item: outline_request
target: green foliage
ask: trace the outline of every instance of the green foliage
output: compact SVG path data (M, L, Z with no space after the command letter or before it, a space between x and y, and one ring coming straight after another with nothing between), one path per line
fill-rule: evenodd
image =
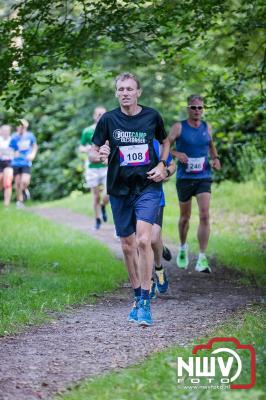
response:
M251 144L240 147L237 150L237 160L236 165L237 167L239 180L246 182L250 180L255 178L258 182L266 184L265 177L265 165L262 165L266 162L263 157L264 156L260 146L256 147L256 145L251 143Z
M180 65L182 70L184 57L189 53L199 52L201 61L206 56L209 64L206 71L206 79L212 82L213 97L218 99L223 104L235 104L233 93L238 97L239 87L246 81L259 81L260 91L264 96L264 86L266 53L265 44L265 3L261 0L256 0L251 3L247 0L238 0L221 2L217 0L200 0L196 2L190 0L174 1L161 0L156 2L130 1L112 1L107 0L87 2L76 0L66 3L59 0L30 0L16 4L6 17L0 23L1 44L0 51L0 68L2 79L0 90L4 95L5 104L19 106L22 100L34 92L35 74L41 71L45 71L46 76L41 83L46 87L57 80L49 71L58 69L79 70L80 75L93 81L93 77L98 68L97 62L104 64L102 57L108 51L110 55L119 46L130 67L134 69L139 65L157 65L161 62L166 62L174 66ZM214 64L226 69L226 75L222 77L211 67ZM192 72L193 64L186 58L186 70ZM22 45L13 45L18 36L22 39Z
M89 1L74 0L67 3L49 0L31 0L24 2L0 3L3 18L0 22L0 71L2 79L0 85L0 122L14 122L25 114L31 123L31 128L37 135L40 150L34 165L32 187L36 198L48 199L62 197L74 190L82 188L82 162L76 151L81 130L90 123L93 107L102 103L109 109L117 105L113 95L113 77L124 70L133 71L139 76L143 87L142 103L156 108L162 113L168 130L175 120L186 119L186 97L192 93L201 93L206 99L205 118L211 123L215 142L222 160L223 170L214 175L216 181L230 179L241 181L252 175L261 175L257 168L258 164L264 165L266 120L264 87L266 58L265 21L266 8L263 0L205 1L173 1L161 0L156 2L130 1ZM258 162L248 162L248 174L243 173L242 163L247 154L242 150L256 147ZM13 46L14 40L19 37L23 40L23 46ZM15 12L11 7L15 3Z
M45 199L53 199L66 196L74 190L78 189L82 191L84 181L83 174L84 160L78 150L79 142L82 130L93 122L92 117L93 110L96 105L102 104L108 107L112 98L108 92L102 95L98 103L93 103L98 96L98 88L91 90L81 83L79 78L65 72L60 78L62 83L57 86L53 92L45 91L39 96L34 96L28 100L27 109L28 110L27 117L31 122L31 129L37 136L39 147L39 153L34 163L32 181L32 193L34 198Z

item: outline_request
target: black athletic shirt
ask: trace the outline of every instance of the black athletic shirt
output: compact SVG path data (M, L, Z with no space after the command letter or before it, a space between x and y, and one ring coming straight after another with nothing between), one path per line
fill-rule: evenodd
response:
M139 194L147 187L157 189L161 189L161 184L147 179L146 173L155 167L159 161L153 147L152 141L155 137L161 143L167 136L162 118L156 110L142 105L141 111L137 115L129 116L125 114L118 108L104 114L99 121L96 127L92 140L95 145L102 146L108 139L111 151L108 161L107 190L108 194L115 196L134 194ZM146 165L124 166L120 166L121 162L121 154L122 146L141 145L148 144L148 152L147 156L149 160ZM137 153L129 155L134 157Z

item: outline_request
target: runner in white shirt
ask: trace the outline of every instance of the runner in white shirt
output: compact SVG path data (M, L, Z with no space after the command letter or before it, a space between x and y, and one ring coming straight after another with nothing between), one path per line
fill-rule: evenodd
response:
M11 200L12 192L13 170L11 166L11 161L13 157L13 150L9 146L11 138L11 127L8 125L2 125L0 128L0 191L4 190L4 204L7 208L9 205Z

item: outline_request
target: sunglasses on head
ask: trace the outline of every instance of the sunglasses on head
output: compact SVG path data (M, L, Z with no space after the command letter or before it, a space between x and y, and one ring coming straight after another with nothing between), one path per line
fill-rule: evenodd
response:
M201 110L199 111L203 110L203 106L189 105L188 107L192 110Z

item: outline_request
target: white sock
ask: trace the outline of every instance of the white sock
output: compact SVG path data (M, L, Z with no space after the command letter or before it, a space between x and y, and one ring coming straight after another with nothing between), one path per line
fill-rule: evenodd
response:
M201 259L206 257L205 253L199 252L199 254L198 258Z
M186 250L187 248L187 243L186 243L182 245L180 245L180 250Z

